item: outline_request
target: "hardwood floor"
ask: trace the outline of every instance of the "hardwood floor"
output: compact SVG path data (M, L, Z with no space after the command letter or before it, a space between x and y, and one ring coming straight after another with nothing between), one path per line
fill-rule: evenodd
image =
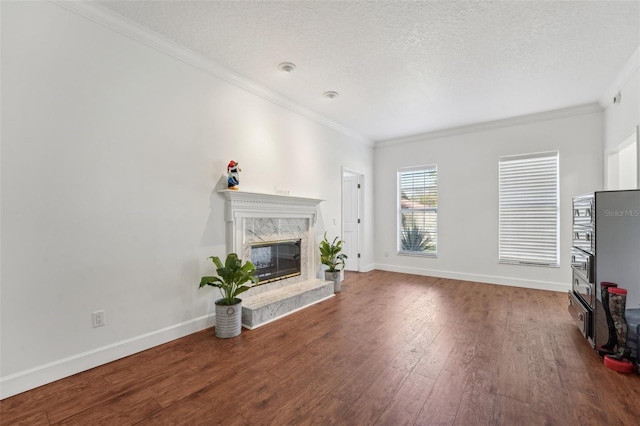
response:
M348 273L338 296L230 340L216 339L212 328L1 401L1 425L105 424L110 425L305 425L316 424L369 425L637 425L640 417L640 376L622 375L604 368L601 358L590 348L571 321L566 308L566 294L378 271L367 273Z

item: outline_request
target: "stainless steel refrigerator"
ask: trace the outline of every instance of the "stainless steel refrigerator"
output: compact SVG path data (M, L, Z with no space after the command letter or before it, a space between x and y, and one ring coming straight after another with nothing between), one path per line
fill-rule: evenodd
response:
M574 197L573 204L572 291L569 295L569 309L582 331L594 348L608 342L609 332L606 317L602 302L602 282L611 282L627 290L626 309L626 317L628 325L628 345L632 350L632 354L636 356L637 341L636 326L640 318L640 190L625 190L621 191L601 191Z

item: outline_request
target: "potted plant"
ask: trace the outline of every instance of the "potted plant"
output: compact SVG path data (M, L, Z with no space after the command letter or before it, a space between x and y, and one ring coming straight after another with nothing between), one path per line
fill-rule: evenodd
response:
M320 242L321 263L329 267L325 272L325 280L332 281L334 282L334 292L336 293L341 291L341 272L339 268L341 265L344 269L345 261L348 257L345 253L341 253L343 241L337 237L330 243L327 238L326 232L325 232L323 241Z
M228 253L224 266L218 257L214 256L210 257L216 268L217 276L205 276L201 278L199 288L209 285L218 288L222 294L222 298L215 301L215 336L221 338L228 338L238 336L241 331L241 323L242 313L241 302L243 301L236 296L250 289L252 285L244 285L249 282L255 285L258 281L258 277L254 276L255 271L255 267L249 260L243 264L236 253Z

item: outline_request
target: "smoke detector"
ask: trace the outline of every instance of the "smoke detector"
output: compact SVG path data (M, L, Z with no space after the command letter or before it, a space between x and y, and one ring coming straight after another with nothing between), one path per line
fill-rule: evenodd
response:
M323 97L327 98L328 99L333 99L339 96L339 93L335 91L328 91L323 93Z
M294 63L288 62L283 62L278 65L279 70L285 73L289 74L293 72L295 70L296 66Z

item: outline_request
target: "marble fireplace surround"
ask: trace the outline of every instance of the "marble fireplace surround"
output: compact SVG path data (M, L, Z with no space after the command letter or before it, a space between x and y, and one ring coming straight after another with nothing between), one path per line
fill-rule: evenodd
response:
M317 216L317 207L322 200L316 199L228 190L219 191L226 198L225 211L227 253L235 252L244 260L251 259L251 245L257 243L301 239L301 275L256 286L243 294L243 326L252 329L327 298L333 296L333 288L329 289L326 281L316 279L316 253L315 228Z

